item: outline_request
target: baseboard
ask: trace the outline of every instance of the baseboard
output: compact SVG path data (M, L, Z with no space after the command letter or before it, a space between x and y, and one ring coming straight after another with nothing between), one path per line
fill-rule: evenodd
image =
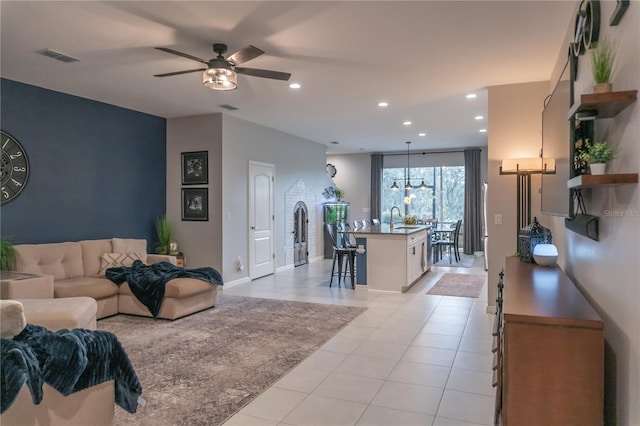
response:
M247 283L251 281L249 277L248 276L233 281L227 282L225 282L222 289L228 288L236 286L242 284Z
M311 262L316 262L325 260L324 257L325 256L318 256L309 260Z
M283 267L276 268L276 273L281 272L292 269L295 267L294 264L288 264L290 265L281 266Z
M486 313L491 314L495 314L496 310L496 307L493 305L487 305L486 309Z

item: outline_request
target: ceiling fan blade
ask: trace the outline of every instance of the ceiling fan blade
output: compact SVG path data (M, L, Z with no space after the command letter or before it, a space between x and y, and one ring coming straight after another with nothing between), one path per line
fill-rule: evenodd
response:
M187 70L175 72L159 74L153 75L156 77L164 77L178 75L195 72L201 71L205 71L207 68L201 68L199 69Z
M265 53L265 52L254 46L250 45L234 53L227 58L227 61L234 65L238 65L253 59Z
M235 70L237 73L246 75L259 77L279 80L288 81L292 74L283 72L267 70L259 69L248 68L236 67Z
M183 57L189 59L203 63L208 65L208 61L185 53L174 50L169 48L159 47L155 47L155 49L168 53Z

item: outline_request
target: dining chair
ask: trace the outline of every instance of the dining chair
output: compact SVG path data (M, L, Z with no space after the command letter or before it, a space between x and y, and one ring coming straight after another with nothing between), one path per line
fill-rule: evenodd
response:
M354 229L355 230L359 228L363 228L363 227L360 222L361 221L355 220L353 221Z
M375 218L372 219L373 225L380 225L381 223L379 219Z
M350 272L352 288L355 289L355 274L354 270L355 254L355 247L350 247L344 244L344 240L342 236L337 235L336 228L331 224L327 224L326 228L333 244L333 258L330 282L330 288L332 285L333 279L336 275L338 278L338 286L340 286L340 282L342 279L342 270L344 261L346 260L345 275L344 279L346 283L346 274L348 270ZM338 272L335 271L336 263L338 266Z
M459 236L462 220L458 220L455 225L452 237L447 239L443 238L439 239L437 245L439 251L439 255L441 259L443 249L445 248L448 250L450 265L452 262L451 252L453 251L456 262L460 262L460 257L458 249L458 242Z
M370 220L364 219L361 221L363 228L367 228L371 226L370 222L368 221Z

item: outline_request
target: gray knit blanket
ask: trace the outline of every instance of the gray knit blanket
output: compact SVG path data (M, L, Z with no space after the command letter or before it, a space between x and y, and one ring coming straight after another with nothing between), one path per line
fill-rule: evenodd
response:
M50 331L43 327L27 324L26 328L12 339L1 339L0 346L1 367L0 374L0 413L4 413L14 402L22 386L26 384L31 393L34 404L40 404L43 396L43 384L46 383L65 396L111 380L115 380L115 403L130 413L136 413L138 397L142 394L142 387L124 349L114 334L105 331L81 329Z

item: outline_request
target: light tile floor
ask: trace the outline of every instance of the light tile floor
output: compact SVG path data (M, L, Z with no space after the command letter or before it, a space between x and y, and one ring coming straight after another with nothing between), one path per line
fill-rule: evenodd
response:
M485 274L483 258L477 258L472 268L434 267L407 293L401 294L336 287L328 288L331 260L315 262L243 284L224 289L224 294L319 303L368 307L367 311L360 315L318 350L226 422L225 426L248 425L439 425L493 425L494 390L491 386L492 373L491 330L493 315L486 313L486 284L479 299L426 295L426 291L446 272Z

